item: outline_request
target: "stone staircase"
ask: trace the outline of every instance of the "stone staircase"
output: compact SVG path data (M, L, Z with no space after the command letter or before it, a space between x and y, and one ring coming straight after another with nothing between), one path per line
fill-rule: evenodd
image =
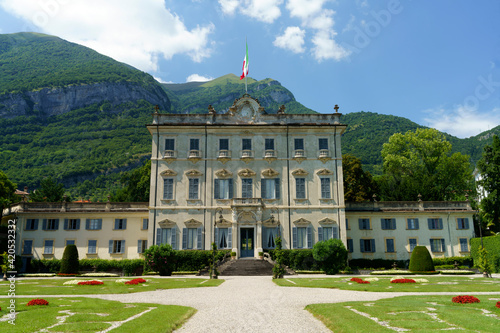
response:
M253 259L240 259L238 260L233 260L225 264L224 267L220 267L220 276L272 276L272 271L273 265L265 260Z

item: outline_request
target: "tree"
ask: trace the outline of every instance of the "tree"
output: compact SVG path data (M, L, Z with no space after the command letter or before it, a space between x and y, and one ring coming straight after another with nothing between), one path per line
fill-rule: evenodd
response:
M407 201L415 201L420 193L424 201L464 200L466 192L474 190L474 185L472 171L468 156L460 153L451 154L451 145L440 132L434 129L418 129L414 131L409 131L404 134L398 133L391 136L388 142L383 145L382 151L384 174L379 180L380 194L384 200Z
M65 192L64 185L55 181L52 177L45 177L40 183L40 188L36 190L30 195L30 199L35 202L61 202L65 200L64 193ZM70 198L66 197L66 201L70 201Z
M7 176L4 172L0 171L0 221L3 214L3 210L19 200L18 199L15 194L16 184L10 181Z
M328 240L318 242L314 245L313 250L313 258L320 263L324 271L329 275L337 274L338 272L346 266L348 256L348 252L341 240L332 238Z
M361 160L353 155L345 154L342 159L343 174L344 182L344 197L346 202L360 202L370 200L377 191L377 186L369 172L363 170Z
M482 199L480 204L482 215L482 219L491 230L496 232L500 232L500 140L496 134L493 138L492 145L485 145L482 157L477 164L478 172L479 170L482 179L477 182L484 190L486 197Z
M131 171L127 173L122 176L121 181L126 186L123 188L118 190L115 195L112 196L112 201L125 202L148 202L149 200L150 189L151 167L151 161L149 160L141 167Z
M415 246L412 252L409 266L409 270L413 272L423 272L436 271L430 254L428 250L425 246Z
M63 255L61 262L60 273L65 274L77 274L79 271L79 258L78 251L76 245L72 244L66 246Z

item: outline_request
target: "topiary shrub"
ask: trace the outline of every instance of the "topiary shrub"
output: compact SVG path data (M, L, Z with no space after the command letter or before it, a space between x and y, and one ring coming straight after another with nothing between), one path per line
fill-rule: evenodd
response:
M315 260L319 262L323 270L329 275L336 274L342 269L346 266L348 252L341 240L337 239L329 239L329 240L317 242L313 248L313 256Z
M171 244L162 244L160 245L154 245L144 251L145 263L151 271L158 271L160 276L170 276L174 270L176 265L176 251L172 249Z
M61 260L61 264L59 273L66 274L77 274L79 271L79 258L78 251L76 245L72 244L66 246Z
M417 246L413 249L410 261L409 270L413 272L426 272L435 271L433 261L430 254L428 250L425 246Z

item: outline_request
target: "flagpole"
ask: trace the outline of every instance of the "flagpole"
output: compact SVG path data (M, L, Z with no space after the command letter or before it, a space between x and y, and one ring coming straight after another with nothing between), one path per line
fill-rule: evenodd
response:
M249 75L245 75L245 92L247 95L247 76ZM247 37L245 37L246 51L247 54ZM248 59L245 60L248 62Z

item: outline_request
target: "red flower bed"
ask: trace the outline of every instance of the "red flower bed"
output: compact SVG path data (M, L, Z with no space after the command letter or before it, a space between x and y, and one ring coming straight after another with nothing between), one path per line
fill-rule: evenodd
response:
M392 280L391 283L416 283L416 281L412 279L394 279L396 280Z
M78 282L78 285L103 285L104 283L100 281L93 280L91 281L84 281Z
M368 284L371 282L367 281L363 281L363 280L359 278L354 277L349 281L357 282L359 284Z
M496 307L499 308L500 308L500 302L499 300L496 304Z
M452 298L452 302L455 303L465 304L470 303L479 303L480 301L480 300L473 296L465 295L461 295Z
M140 283L145 283L146 281L146 280L141 278L138 278L125 282L126 285L136 285Z
M49 305L48 301L47 301L43 299L34 299L30 300L27 304L27 306L38 305Z

